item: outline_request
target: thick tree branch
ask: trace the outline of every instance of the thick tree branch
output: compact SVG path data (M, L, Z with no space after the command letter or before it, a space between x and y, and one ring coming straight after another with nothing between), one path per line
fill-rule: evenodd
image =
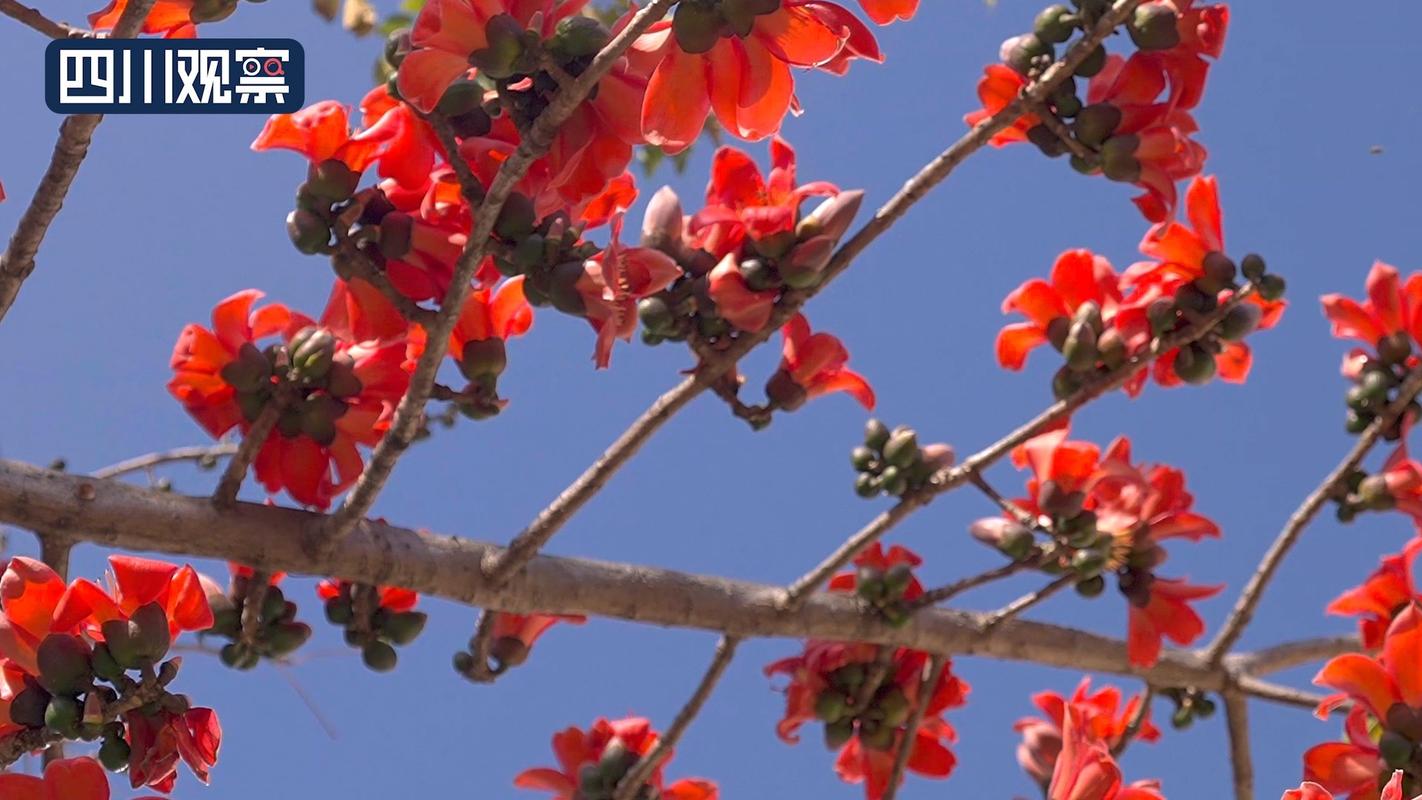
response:
M1399 389L1397 397L1360 436L1348 455L1335 467L1293 513L1270 547L1242 592L1225 623L1207 649L1212 663L1219 663L1238 640L1251 620L1267 586L1305 529L1328 502L1332 491L1358 467L1387 430L1396 422L1422 390L1422 369L1418 369L1408 376Z
M1233 690L1227 690L1224 694L1225 708L1233 776L1234 791L1236 800L1254 800L1254 778L1251 752L1247 702L1243 694Z
M395 527L379 521L367 521L328 554L311 554L298 535L321 518L311 512L239 502L230 511L217 511L208 500L52 471L0 459L0 522L61 533L75 540L134 550L235 561L261 570L320 576L331 575L362 583L399 586L472 605L505 609L514 613L590 614L663 626L709 630L740 637L775 637L889 644L937 653L1026 661L1073 670L1135 675L1157 686L1193 686L1219 692L1229 683L1229 665L1210 666L1199 652L1168 650L1150 670L1132 667L1123 641L1077 630L1019 620L1009 620L988 633L981 628L986 615L939 609L923 609L902 629L864 612L853 597L818 592L793 613L781 610L781 587L630 565L539 555L501 587L483 575L482 565L501 551L493 544ZM1264 691L1241 680L1241 688L1252 695Z
M532 164L547 151L560 128L642 33L664 16L675 0L652 0L602 49L569 90L559 91L527 132L515 153L506 160L473 213L474 222L468 243L457 262L452 279L436 317L428 326L428 339L407 390L396 411L389 430L374 450L361 476L338 510L321 525L316 545L319 549L332 546L368 514L402 454L417 437L438 372L448 349L450 335L471 289L470 281L485 256L493 228L505 203ZM474 194L457 148L448 153L465 186L466 195Z
M47 37L56 39L67 38L84 31L50 19L37 9L33 8L12 0L0 0L0 13L10 17L32 28Z
M103 117L99 115L84 114L66 117L60 127L60 133L48 167L29 205L23 213L6 250L0 256L0 322L13 304L23 283L34 270L36 255L51 224L61 208L74 179L87 154L93 134ZM136 35L156 0L130 0L112 32L112 38L130 38Z
M613 800L632 800L661 763L667 758L691 724L700 713L733 659L740 640L732 636L724 636L718 641L713 659L692 695L663 734L653 749L637 762L618 785Z

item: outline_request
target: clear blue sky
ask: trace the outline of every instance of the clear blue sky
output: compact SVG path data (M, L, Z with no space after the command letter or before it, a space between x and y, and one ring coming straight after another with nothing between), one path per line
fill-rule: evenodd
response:
M1077 432L1102 440L1128 433L1140 457L1187 467L1199 509L1222 523L1224 540L1172 547L1172 572L1231 588L1202 607L1213 628L1288 513L1350 445L1342 429L1341 344L1330 339L1316 297L1331 290L1359 295L1369 263L1380 257L1406 270L1417 265L1422 108L1410 86L1422 9L1405 0L1377 0L1355 14L1275 0L1236 3L1230 40L1199 113L1211 171L1220 176L1230 250L1261 252L1289 282L1293 306L1279 328L1254 338L1258 358L1250 384L1110 397L1079 414ZM281 224L305 165L294 155L249 153L260 118L184 116L108 118L19 299L0 331L0 455L42 463L64 455L76 471L207 438L165 392L170 349L179 330L234 290L258 286L277 300L317 313L331 279L326 264L293 251ZM600 715L644 714L665 725L710 657L714 636L603 622L549 633L530 663L491 688L466 685L448 666L473 624L470 610L431 601L432 623L392 676L367 673L322 620L309 580L290 590L319 631L307 652L327 655L291 673L340 733L331 741L275 669L240 675L193 656L180 688L219 710L227 735L210 790L182 775L178 797L536 797L509 785L521 768L551 763L550 735ZM842 336L879 393L882 417L970 451L1024 420L1049 401L1047 358L1020 375L1001 372L992 355L1001 297L1068 247L1091 247L1124 268L1145 228L1122 186L1080 176L1024 146L975 156L812 306L811 321ZM777 582L795 578L881 507L854 497L847 458L865 415L848 397L820 400L755 435L711 398L693 403L553 542L550 551ZM591 370L592 336L584 322L546 312L510 350L506 413L489 423L461 425L410 451L376 509L399 523L501 542L516 532L689 364L676 348L619 347L611 372ZM927 0L917 20L881 32L887 65L857 65L846 80L812 74L798 83L806 113L784 129L800 152L802 176L865 189L874 205L962 131L978 74L1004 37L1028 28L1036 3ZM772 731L783 706L759 670L797 648L792 641L758 641L745 645L714 700L684 741L670 775L715 778L728 798L860 797L832 775L832 757L812 739L790 749ZM961 733L959 771L947 784L912 779L902 798L1030 796L1033 788L1015 765L1013 720L1032 711L1028 695L1043 688L1070 689L1078 674L965 658L954 666L973 686L970 704L949 717ZM1410 524L1391 515L1344 528L1327 519L1313 526L1269 593L1246 646L1350 628L1351 622L1321 617L1322 606L1410 536ZM42 102L42 36L0 19L0 107L5 113L0 175L11 199L0 206L0 230L11 230L49 157L59 120ZM367 88L376 40L357 41L316 19L305 2L244 3L220 35L294 37L306 45L309 98L356 102ZM1127 754L1127 777L1160 777L1170 798L1222 798L1230 786L1222 720ZM914 517L892 538L926 555L925 580L938 583L992 565L993 557L966 537L965 524L992 511L979 496L959 492ZM1302 750L1339 732L1301 711L1254 706L1260 798L1298 782ZM1125 609L1113 591L1094 603L1064 598L1032 616L1122 635ZM684 177L661 173L687 198L699 197L710 153L703 148ZM1026 580L969 595L967 605L990 609L1036 584ZM56 18L78 19L92 8L77 0L35 0ZM174 470L179 491L208 492L211 476ZM103 553L86 546L77 553L76 572L98 574ZM1020 489L1021 477L1002 466L991 477L1008 492ZM767 349L744 366L761 377L773 362Z

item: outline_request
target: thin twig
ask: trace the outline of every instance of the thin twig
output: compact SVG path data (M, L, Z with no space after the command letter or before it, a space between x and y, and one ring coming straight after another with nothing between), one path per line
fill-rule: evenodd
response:
M55 572L61 581L67 583L70 571L70 555L74 545L73 541L59 533L47 531L40 531L36 534L39 539L41 550L41 560ZM42 764L46 766L65 757L63 742L56 742L45 749L42 755Z
M571 91L559 91L527 132L517 150L503 164L473 213L474 225L434 321L429 325L426 345L388 431L375 448L361 476L337 511L328 517L318 531L314 549L327 549L346 535L368 514L402 454L416 438L439 369L447 352L450 336L471 288L472 275L484 259L494 225L503 206L534 161L547 151L561 126L646 29L666 15L674 0L652 0L609 42L574 83ZM447 153L467 197L474 195L468 168L456 148Z
M367 282L383 295L407 321L424 326L431 324L437 313L421 306L413 300L396 289L385 272L372 261L367 254L358 249L349 239L338 231L338 243L336 252L332 257L341 261L337 269L354 278Z
M1350 451L1293 513L1264 556L1239 597L1230 615L1207 650L1211 663L1218 664L1238 640L1249 623L1264 592L1280 566L1307 526L1329 501L1334 489L1354 471L1381 438L1384 432L1396 422L1422 390L1422 369L1417 369L1409 375L1400 388L1396 398L1361 435Z
M279 394L279 399L274 399L266 404L256 419L245 433L240 444L227 465L212 496L213 505L221 509L230 508L235 502L238 493L250 467L255 460L285 409L284 394Z
M170 450L151 453L124 460L94 471L90 474L97 479L110 479L137 472L143 472L164 464L185 461L195 461L199 462L214 461L219 458L234 455L238 450L239 445L234 442L221 442L213 445L181 447Z
M1098 159L1098 154L1077 140L1070 129L1050 108L1046 103L1034 103L1029 105L1043 125L1049 129L1063 144L1071 154L1089 163L1095 163Z
M102 115L82 114L66 117L60 127L60 133L47 168L33 197L23 213L4 253L0 255L0 322L4 318L13 304L23 283L35 269L35 259L45 235L60 209L78 171L86 156L95 130L103 119ZM136 35L156 0L130 0L112 32L112 38L130 38Z
M898 743L895 759L883 800L894 800L901 784L917 738L916 734L924 719L928 706L949 660L943 655L934 655L928 672L923 679L909 719L905 726L903 734Z
M694 692L650 751L637 762L620 781L613 796L613 800L631 800L668 756L695 719L700 713L733 659L741 639L727 635L718 641L713 659Z
M476 623L475 631L470 640L469 651L473 657L470 670L464 673L469 680L480 683L488 683L494 681L500 673L489 666L492 655L493 633L497 612L486 608L481 611Z
M969 476L969 482L977 488L1007 514L1021 524L1030 528L1039 528L1039 521L1019 506L1006 498L993 487L981 472L975 471Z
M49 38L58 39L68 38L85 31L50 19L37 9L22 4L13 0L0 0L0 13L10 17L30 27Z
M1223 693L1233 775L1234 793L1236 800L1254 800L1254 777L1250 741L1247 702L1244 696L1236 691L1227 691Z
M1015 561L927 591L913 602L914 608L919 608L936 605L974 588L1012 576L1032 566L1027 562Z
M1139 734L1150 714L1155 691L1153 686L1147 684L1140 698L1140 705L1115 744L1109 749L1113 758L1119 759L1129 746Z
M985 631L990 631L1008 620L1017 616L1034 606L1042 602L1077 580L1077 576L1070 574L1059 577L1036 591L1023 595L997 611L990 614L983 620L981 628Z

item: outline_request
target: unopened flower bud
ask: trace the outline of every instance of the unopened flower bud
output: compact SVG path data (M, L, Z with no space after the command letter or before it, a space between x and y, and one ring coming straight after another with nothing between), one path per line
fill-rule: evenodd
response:
M499 377L507 366L507 354L504 340L497 337L491 337L487 339L469 341L465 345L457 363L461 372L469 381L477 381L486 376Z
M832 242L837 242L843 238L859 211L864 198L864 193L861 189L842 192L824 201L798 223L795 233L798 240L803 241L820 236L828 237Z
M663 187L654 194L650 200L643 218L641 244L674 256L681 250L684 216L678 195L671 187Z
M1195 385L1203 385L1213 379L1217 368L1214 355L1207 351L1198 342L1179 348L1173 364L1173 369L1176 375L1184 382Z
M1110 180L1127 183L1134 183L1140 178L1142 167L1140 162L1134 155L1139 146L1139 137L1132 135L1110 137L1101 147L1101 164L1103 174Z
M894 430L884 446L882 451L886 462L901 469L905 469L912 466L920 457L916 434L913 430L906 427L899 427Z
M87 688L92 679L90 646L77 637L65 634L50 634L40 644L36 652L36 660L39 670L38 680L43 687L52 694L76 694Z
M332 365L336 344L334 335L328 329L309 326L297 332L288 344L292 367L302 379L310 381L319 381L328 374Z
M997 549L1014 560L1018 560L1027 554L1035 541L1031 531L1016 521L1001 517L978 519L969 528L970 534L979 541Z
M1258 305L1247 302L1236 304L1217 326L1216 331L1221 338L1230 341L1238 341L1243 339L1257 328L1262 316L1262 310Z
M794 381L790 373L783 369L779 369L771 376L765 387L766 395L776 407L788 411L794 411L801 407L808 398L806 390Z
M379 224L379 250L386 259L397 260L404 258L411 251L414 221L411 216L402 212L395 211L384 216Z
M1387 484L1385 476L1379 474L1369 476L1360 483L1357 494L1361 505L1367 509L1380 511L1389 509L1396 505L1396 501Z
M527 660L530 650L522 640L515 637L504 636L497 639L491 644L490 654L497 662L505 667L516 667L523 664Z
M1101 72L1107 62L1107 52L1104 46L1097 46L1080 64L1075 71L1074 75L1085 78L1090 78Z
M470 63L485 75L496 80L501 80L509 78L516 74L519 62L524 53L524 45L522 40L523 28L510 14L498 14L489 20L484 29L488 46L473 53L470 57Z
M389 644L378 639L367 643L362 649L362 659L366 666L375 672L387 672L393 670L397 664L398 657L393 647Z
M579 15L574 15L560 20L555 29L554 34L546 43L547 49L562 62L567 62L597 54L611 40L611 34L607 27L595 18Z
M1178 17L1173 8L1163 3L1148 3L1137 7L1127 27L1132 40L1141 51L1155 51L1169 49L1179 44L1181 39L1178 27Z
M1275 301L1281 299L1286 291L1286 282L1282 277L1272 274L1266 274L1257 281L1256 286L1259 294L1264 300Z
M1245 256L1240 265L1240 269L1245 278L1252 282L1257 283L1263 278L1267 271L1266 261L1260 256L1252 253Z
M510 195L501 209L494 227L496 234L506 240L516 241L531 234L537 222L535 209L532 199L528 196L519 192L515 192Z
M1100 148L1122 122L1122 111L1111 103L1098 103L1084 107L1073 122L1073 133L1082 144L1093 149Z
M934 470L944 469L952 465L955 461L955 450L951 445L944 443L934 443L920 447L920 454L924 463Z
M312 211L301 209L296 209L288 214L286 221L287 232L293 244L300 252L310 255L322 252L329 244L331 229L321 217Z
M386 618L380 626L380 632L394 644L402 646L410 644L418 637L425 627L428 617L424 612L416 611L394 612Z
M866 424L864 442L867 447L876 450L881 450L887 443L892 433L882 421L871 418Z
M1064 343L1062 351L1069 369L1078 372L1085 372L1094 368L1100 356L1097 346L1098 335L1086 319L1079 319L1071 324L1068 335Z
M828 236L820 235L803 241L790 252L787 258L779 263L779 273L786 284L796 289L807 289L818 285L822 278L822 272L832 258L836 245L835 240Z
M826 724L824 730L825 743L828 750L836 751L845 745L855 734L854 720L849 719Z
M679 6L672 21L672 31L677 43L686 54L701 54L710 51L721 38L721 30L726 21L717 6L684 3Z
M1099 352L1101 362L1109 369L1116 369L1125 363L1127 355L1127 347L1124 337L1119 330L1113 327L1106 330L1098 337L1096 345Z
M1080 20L1069 8L1061 4L1054 4L1042 10L1035 19L1034 26L1034 33L1044 41L1055 44L1063 43L1069 39Z

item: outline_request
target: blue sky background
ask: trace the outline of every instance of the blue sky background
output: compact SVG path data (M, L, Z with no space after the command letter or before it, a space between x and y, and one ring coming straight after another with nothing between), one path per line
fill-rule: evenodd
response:
M1222 541L1174 545L1168 573L1231 587L1201 607L1213 629L1288 513L1345 451L1339 343L1330 339L1316 297L1332 290L1357 295L1375 257L1408 269L1417 263L1421 108L1410 86L1422 9L1404 0L1374 0L1363 14L1274 0L1237 3L1229 44L1198 114L1222 190L1230 252L1260 251L1289 282L1293 306L1280 327L1253 339L1258 359L1249 384L1109 397L1078 414L1076 433L1103 441L1128 433L1139 457L1187 467L1199 510L1222 523ZM229 293L251 286L314 314L326 298L330 269L290 248L281 222L305 167L296 155L248 151L262 119L238 116L110 117L0 334L0 456L44 463L63 455L76 471L207 438L164 390L175 335ZM427 601L434 620L392 676L368 673L322 620L309 580L289 589L318 630L311 662L285 675L269 667L240 675L193 655L179 687L219 711L227 735L211 789L181 776L177 797L536 797L510 787L519 769L551 763L550 735L602 715L646 714L664 726L695 683L713 648L713 635L603 622L552 631L529 664L491 688L464 684L448 666L473 624L471 610ZM1124 269L1146 227L1122 186L1080 176L1025 146L973 157L811 306L812 323L840 334L879 393L881 417L970 452L1045 406L1052 358L1037 358L1023 375L999 370L992 351L1002 296L1071 247L1092 247ZM783 583L801 574L884 504L855 498L847 455L865 414L843 396L818 401L755 435L710 397L687 408L552 544L549 551ZM591 369L592 335L583 322L547 312L510 349L506 413L486 424L465 423L410 451L376 509L398 523L497 541L509 539L690 363L673 347L620 346L607 373ZM857 65L845 80L811 74L798 82L806 114L784 128L801 155L801 176L866 189L874 206L962 131L978 75L1004 37L1029 28L1037 3L927 0L917 20L882 31L886 65ZM713 701L686 738L668 775L713 777L729 798L858 797L861 790L840 784L815 733L795 748L780 744L772 729L783 708L760 667L797 649L789 640L746 644ZM1034 793L1015 763L1012 721L1031 712L1030 693L1072 688L1076 673L964 658L954 667L973 687L970 705L950 715L961 735L958 772L946 783L911 780L901 797L1015 797ZM1268 594L1245 646L1350 629L1351 622L1321 617L1323 605L1410 536L1405 518L1378 515L1346 528L1326 518L1312 527ZM42 102L42 36L0 19L0 176L11 199L0 206L0 230L11 230L49 158L59 120ZM356 102L367 88L377 40L358 41L318 20L303 1L245 4L214 36L289 36L304 42L310 71L307 98ZM1222 719L1126 754L1127 778L1160 777L1170 798L1223 798L1230 784ZM915 516L891 538L923 553L925 581L937 584L996 563L964 534L966 523L993 510L976 494L960 491ZM1301 751L1339 732L1303 711L1253 705L1259 797L1272 798L1299 780ZM1124 634L1125 604L1113 591L1094 602L1064 597L1031 617ZM711 152L702 148L683 177L664 170L645 189L669 180L695 209ZM991 609L1041 582L1030 578L970 594L964 605ZM298 681L339 734L332 741L286 682ZM77 20L93 8L74 0L40 2L54 18ZM175 469L178 490L205 494L213 476ZM76 553L76 574L99 574L103 553L89 546ZM1000 466L991 477L1009 495L1021 490L1022 476ZM762 380L777 355L767 348L743 366ZM29 538L13 535L15 552L32 551Z

